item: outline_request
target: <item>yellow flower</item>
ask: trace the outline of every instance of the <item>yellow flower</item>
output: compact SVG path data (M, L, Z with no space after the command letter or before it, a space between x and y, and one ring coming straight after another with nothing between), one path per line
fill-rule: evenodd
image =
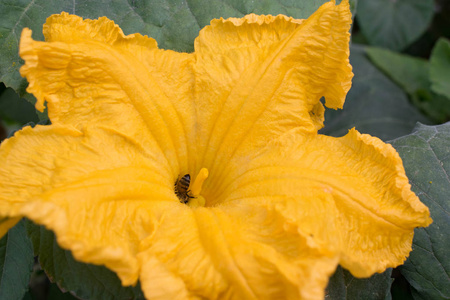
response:
M342 108L353 75L348 60L350 18L348 0L338 5L329 1L305 21L281 16L276 17L249 15L241 19L214 20L201 31L191 54L160 50L153 39L137 34L125 36L119 27L106 18L88 21L66 13L51 16L44 26L45 42L33 41L29 29L23 30L19 52L25 63L20 72L29 80L28 91L36 96L38 109L42 111L46 101L52 125L24 128L2 144L0 151L0 217L4 218L0 227L2 234L24 216L54 231L61 246L70 250L78 261L104 265L116 272L124 285L133 285L139 278L147 299L322 299L328 279L339 263L357 277L366 277L402 263L410 251L414 227L431 224L428 210L411 191L400 158L393 148L376 138L352 130L342 138L327 137L316 133L323 125L324 108L319 99L324 96L328 108ZM193 179L188 189L186 173Z

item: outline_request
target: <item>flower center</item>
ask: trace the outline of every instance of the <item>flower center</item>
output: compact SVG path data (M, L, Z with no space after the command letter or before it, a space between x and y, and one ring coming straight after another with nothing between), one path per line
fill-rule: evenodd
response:
M207 168L202 168L196 177L192 184L191 183L189 174L185 175L176 181L175 186L175 192L181 202L193 208L201 206L205 206L206 201L203 196L200 195L203 183L207 178L209 174Z

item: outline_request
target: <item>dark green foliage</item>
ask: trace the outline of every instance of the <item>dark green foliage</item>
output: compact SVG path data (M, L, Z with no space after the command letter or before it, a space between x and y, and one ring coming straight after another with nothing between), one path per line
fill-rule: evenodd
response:
M7 233L0 241L0 299L17 300L22 299L27 291L34 259L32 247L31 243L26 234L26 230L24 220L22 220Z
M449 256L450 234L450 200L449 196L450 186L449 178L450 174L450 122L443 125L433 126L427 126L419 124L411 134L395 140L391 142L403 159L406 172L411 183L413 191L420 197L421 201L429 207L433 223L429 227L416 229L413 244L413 250L408 260L400 269L402 273L412 286L412 293L415 299L450 299L450 261Z
M33 105L17 95L12 88L5 88L0 94L0 118L4 121L12 123L18 123L22 125L31 122L38 122L39 120L35 109Z
M441 123L450 119L450 98L435 93L432 89L430 78L430 69L433 64L424 59L397 53L389 50L378 48L367 48L366 52L373 63L396 83L409 95L410 99L415 106L419 108L430 118L437 123ZM447 81L450 81L450 74Z
M339 300L353 299L376 300L384 300L391 299L390 288L392 283L391 274L393 269L387 269L384 273L378 274L374 274L372 277L364 279L359 279L354 277L346 270L340 267L338 267L335 273L330 279L326 292L326 299Z
M357 17L358 22L365 37L371 45L383 47L395 50L403 50L418 38L428 27L432 19L434 11L434 0L361 0L358 2Z
M431 88L435 92L442 95L447 98L447 99L450 104L450 41L446 39L442 38L437 43L433 50L430 60L430 77L432 84Z

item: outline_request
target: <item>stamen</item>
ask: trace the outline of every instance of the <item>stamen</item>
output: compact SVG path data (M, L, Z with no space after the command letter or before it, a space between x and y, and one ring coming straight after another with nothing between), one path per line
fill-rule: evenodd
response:
M190 198L188 204L189 206L195 208L193 207L205 206L206 201L203 196L200 195L201 190L204 182L207 178L209 174L208 170L206 168L202 168L191 186L190 185L189 198Z
M207 169L206 168L202 168L197 176L194 181L190 188L190 196L194 197L198 197L200 194L203 183L207 178L209 173Z

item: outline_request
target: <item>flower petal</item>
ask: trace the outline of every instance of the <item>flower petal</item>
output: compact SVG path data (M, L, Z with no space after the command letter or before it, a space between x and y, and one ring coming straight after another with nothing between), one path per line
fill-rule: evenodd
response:
M222 187L219 203L239 201L252 206L258 205L271 206L285 216L288 223L297 225L304 236L309 236L311 245L341 254L340 263L358 277L367 277L376 272L380 272L403 263L410 251L414 227L430 225L431 221L428 210L411 191L400 157L392 147L373 137L359 134L356 130L352 130L343 138L335 138L319 135L315 137L293 134L269 146L267 152L254 160L246 167L239 160L233 163L242 167L236 169L239 174L229 174L235 181L227 186Z
M147 299L184 299L200 297L206 299L322 299L329 277L336 267L339 257L333 254L328 255L317 248L309 247L305 238L299 235L296 227L286 227L283 218L274 210L270 211L260 206L250 207L245 204L234 203L222 208L175 209L169 214L165 214L159 225L158 230L142 244L144 251L138 256L142 262L141 284Z
M325 4L306 20L297 20L280 15L276 17L250 15L241 19L213 20L210 25L201 30L195 42L196 63L194 67L196 76L195 94L198 120L203 124L198 127L196 142L199 146L199 168L207 167L211 173L226 172L226 162L238 152L242 155L250 153L262 147L272 139L293 129L298 128L308 132L315 132L322 127L324 109L319 100L324 96L328 107L341 108L351 84L352 74L348 59L349 49L349 32L351 21L351 15L348 8L348 0L337 6L332 2Z
M53 230L56 234L58 242L63 248L71 250L76 259L85 262L105 265L119 275L125 285L137 283L140 267L136 257L140 241L154 231L154 220L149 215L152 206L160 202L169 202L173 205L181 205L174 193L171 173L165 162L154 157L134 141L108 128L86 128L82 131L65 126L55 124L47 126L26 127L4 142L0 151L0 159L5 163L0 166L0 211L11 217L26 217Z
M26 62L21 72L30 82L29 89L38 99L37 108L42 110L47 100L52 126L22 129L0 147L0 160L7 162L0 167L0 217L11 217L0 222L0 233L24 216L55 231L59 245L71 251L79 261L105 265L118 274L124 285L134 284L140 277L145 296L150 299L222 298L249 299L323 299L326 282L339 262L357 276L367 276L402 262L410 249L414 227L430 224L429 212L411 191L399 157L391 147L374 138L352 131L340 140L316 134L322 125L324 108L319 100L325 96L325 106L341 108L352 76L348 58L349 29L351 21L347 0L336 6L334 1L325 4L307 20L251 15L241 19L216 20L200 32L194 55L158 50L155 41L137 34L125 36L115 24L105 18L86 20L63 13L49 18L44 29L47 42L34 42L28 29L23 30L20 53ZM174 192L175 177L188 173L192 174L204 167L212 174L204 183L201 196L205 198L207 207L192 208L180 203Z
M87 124L100 124L106 127L110 127L131 137L148 149L160 149L161 154L170 164L176 177L180 169L188 169L187 163L192 160L187 159L189 151L195 152L188 141L192 139L195 112L190 95L193 75L191 71L192 55L170 51L159 50L153 39L137 34L125 36L120 28L111 21L104 17L97 20L84 20L77 16L62 13L48 18L43 30L48 42L39 42L31 40L31 31L25 28L21 36L20 53L26 64L21 68L21 73L29 82L28 91L37 97L36 107L42 111L47 100L48 114L53 124L65 124L81 128Z

